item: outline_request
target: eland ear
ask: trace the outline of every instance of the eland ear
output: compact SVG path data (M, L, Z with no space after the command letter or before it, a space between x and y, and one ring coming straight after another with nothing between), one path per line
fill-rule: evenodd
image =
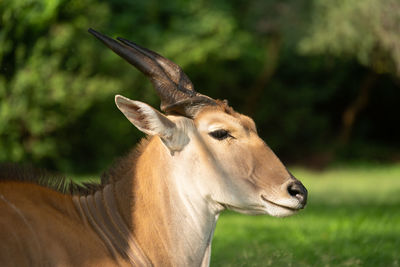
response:
M150 106L142 102L129 99L120 95L115 95L115 102L118 108L134 126L147 135L155 135L159 136L167 147L172 151L180 151L189 141L189 139L185 133L177 127L175 123L169 119L164 115Z

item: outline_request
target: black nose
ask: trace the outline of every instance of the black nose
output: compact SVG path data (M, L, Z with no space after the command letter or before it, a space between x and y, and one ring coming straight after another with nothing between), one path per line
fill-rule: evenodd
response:
M297 181L295 181L289 184L287 189L289 194L293 197L297 198L302 206L303 207L306 205L307 201L307 197L308 193L306 189L301 182Z

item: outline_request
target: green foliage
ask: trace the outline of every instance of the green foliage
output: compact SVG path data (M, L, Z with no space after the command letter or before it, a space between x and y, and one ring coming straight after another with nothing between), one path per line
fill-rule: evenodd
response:
M0 49L0 63L2 71L0 87L0 97L1 101L0 112L0 161L20 161L24 159L36 161L49 157L55 157L59 155L57 148L58 142L54 134L73 122L89 108L93 102L111 94L117 90L119 82L114 79L100 75L94 76L97 49L92 49L80 25L96 21L97 26L101 23L102 17L108 14L107 6L87 1L83 3L76 1L5 1L0 3L1 22Z
M313 20L309 31L309 35L303 39L299 46L301 51L305 53L331 53L338 56L345 55L351 57L356 57L362 64L372 66L378 73L387 72L391 72L400 76L400 32L399 28L400 20L400 2L396 0L366 0L362 1L340 0L335 1L323 0L315 0L315 7L313 13Z
M92 171L105 168L114 158L127 152L142 135L118 112L113 103L113 95L117 93L157 106L159 101L149 82L139 73L87 33L89 26L114 37L122 36L160 53L181 65L192 80L197 90L214 98L227 99L235 109L251 116L256 120L260 134L278 154L287 160L303 159L305 155L333 151L342 125L342 113L355 97L366 75L372 71L393 73L398 63L398 36L394 28L398 20L398 12L392 12L397 4L394 0L376 1L285 1L239 0L195 1L122 0L103 1L95 0L31 0L2 0L0 4L0 161L33 162L40 165L65 171ZM352 136L357 142L358 152L374 146L368 157L374 158L381 150L389 151L384 159L393 158L393 153L385 148L398 144L399 128L394 128L388 115L395 113L398 86L391 76L380 75L377 87L368 108L361 114ZM349 147L339 151L339 155L360 157ZM351 58L358 58L369 70Z
M251 216L228 212L221 215L216 228L211 261L211 266L364 266L398 266L400 259L398 252L400 229L400 216L397 210L400 203L400 197L398 193L400 189L400 166L391 166L333 169L323 172L314 172L298 169L293 171L294 175L303 181L309 192L309 199L308 206L297 215L286 218L276 218L265 216ZM377 177L379 177L379 186L377 186Z

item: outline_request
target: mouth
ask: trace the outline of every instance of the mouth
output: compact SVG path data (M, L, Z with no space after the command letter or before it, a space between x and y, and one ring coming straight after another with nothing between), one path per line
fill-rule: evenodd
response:
M261 198L266 202L274 206L275 206L288 210L295 212L298 211L303 208L302 206L298 207L290 207L279 204L269 200L263 195L261 195Z

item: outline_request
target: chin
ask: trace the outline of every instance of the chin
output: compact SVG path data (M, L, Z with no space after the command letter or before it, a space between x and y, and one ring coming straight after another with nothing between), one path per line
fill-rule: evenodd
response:
M227 209L243 214L252 215L269 215L275 217L287 217L295 214L298 213L299 209L292 208L273 204L271 203L266 204L268 205L252 205L254 206L244 208L244 207L236 206L225 204L222 205Z
M295 214L298 213L298 210L286 208L278 207L270 207L268 208L266 213L274 217L287 217Z

